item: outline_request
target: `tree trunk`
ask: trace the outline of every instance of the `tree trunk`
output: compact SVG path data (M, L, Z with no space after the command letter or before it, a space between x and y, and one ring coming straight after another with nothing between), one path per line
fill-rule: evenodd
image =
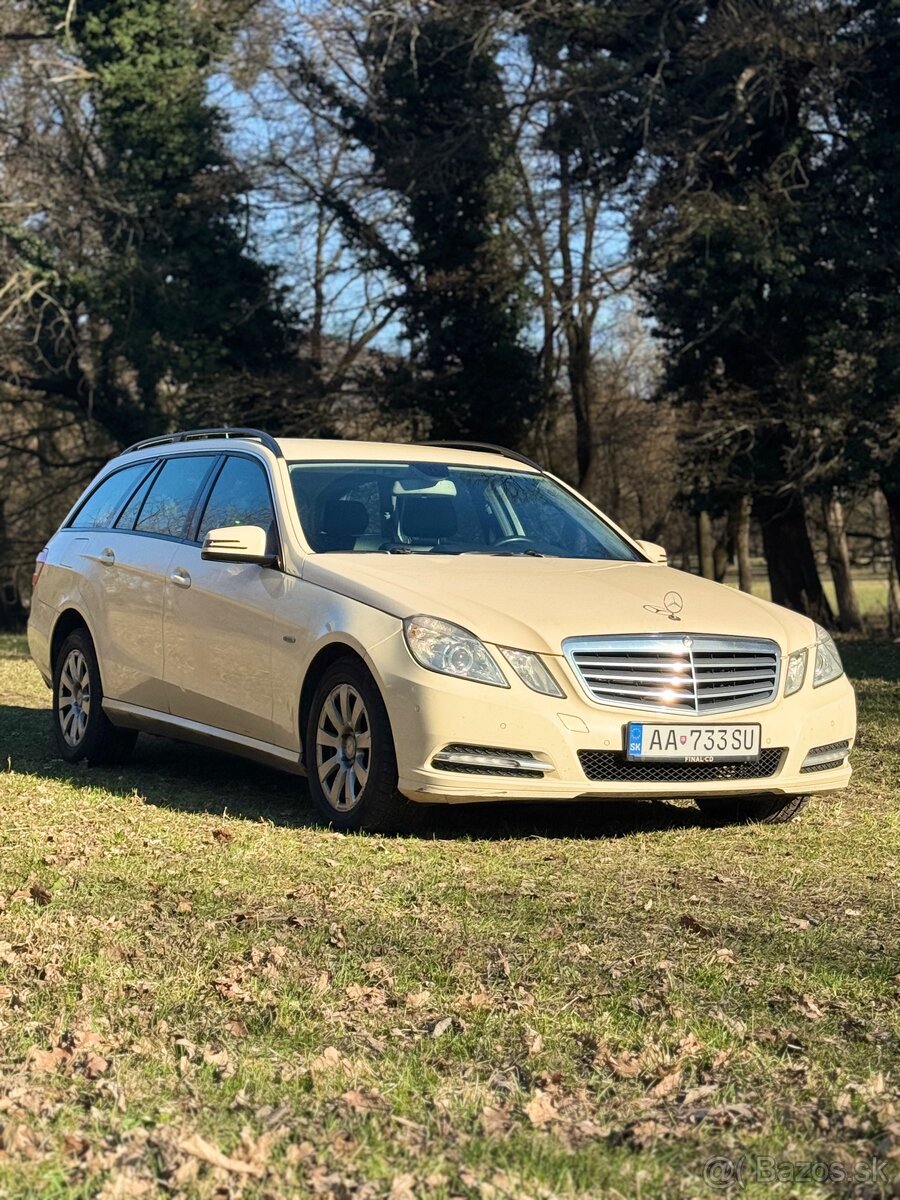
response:
M900 489L883 483L882 490L887 506L890 522L892 550L896 575L900 576Z
M567 374L575 421L576 437L576 457L580 488L591 500L592 479L594 460L593 409L593 392L591 374L591 352L589 344L585 343L582 331L575 320L567 321L565 332L567 348Z
M835 587L840 627L843 632L862 631L864 624L851 573L849 554L842 503L833 491L822 498L822 503L827 542L828 561Z
M793 491L783 496L757 496L753 509L760 522L773 601L806 615L826 626L834 626L833 612L823 589L807 527L803 497L799 492Z
M707 510L701 510L697 513L696 524L699 570L701 576L708 579L716 579L714 545L714 540L711 517Z
M750 556L750 523L751 501L750 496L742 496L732 506L728 515L728 539L730 556L737 562L739 587L743 592L752 593L753 588L752 567Z
M891 637L896 637L900 632L900 582L895 564L891 562L888 579L888 597L887 608L888 632Z
M729 564L733 560L729 550L727 530L721 533L715 540L713 555L714 567L714 578L716 582L723 583L726 577Z

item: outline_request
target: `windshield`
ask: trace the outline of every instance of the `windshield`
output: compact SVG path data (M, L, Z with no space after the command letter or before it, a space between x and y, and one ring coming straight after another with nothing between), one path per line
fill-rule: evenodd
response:
M309 544L316 552L546 555L567 558L641 561L641 557L625 540L582 503L550 479L540 474L427 462L318 461L288 464L299 517Z

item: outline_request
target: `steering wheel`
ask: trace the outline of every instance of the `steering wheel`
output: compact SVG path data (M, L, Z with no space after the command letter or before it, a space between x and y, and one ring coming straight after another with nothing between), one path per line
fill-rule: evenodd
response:
M533 539L523 536L513 536L502 539L492 545L492 550L520 545L524 545L529 548L533 547Z

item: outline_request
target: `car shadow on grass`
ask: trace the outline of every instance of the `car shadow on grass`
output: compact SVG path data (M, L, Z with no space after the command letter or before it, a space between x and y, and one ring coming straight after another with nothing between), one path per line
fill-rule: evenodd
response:
M77 786L100 787L114 794L130 798L136 794L149 804L189 813L206 814L300 828L318 825L305 780L226 753L150 735L140 735L132 758L124 765L92 768L84 764L70 765L55 755L49 710L6 705L0 707L0 752L14 772L70 781ZM662 802L605 801L601 802L510 802L452 806L434 805L412 836L421 839L609 838L704 825L705 821L694 807Z

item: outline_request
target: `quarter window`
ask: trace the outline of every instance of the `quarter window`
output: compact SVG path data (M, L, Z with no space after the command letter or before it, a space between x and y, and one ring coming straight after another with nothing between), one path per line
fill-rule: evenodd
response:
M141 479L149 472L150 464L145 462L122 468L115 472L104 480L88 498L71 522L70 527L84 529L106 529L111 528L119 510Z
M153 483L154 471L151 471L135 491L121 513L115 525L116 529L132 530L137 516L141 509L148 492Z
M166 462L150 489L134 527L136 531L182 538L199 489L216 457L200 455L173 457Z
M248 458L232 455L226 461L211 491L200 525L197 536L201 541L211 529L233 526L251 525L261 527L272 537L274 533L275 518L266 475L261 465Z

